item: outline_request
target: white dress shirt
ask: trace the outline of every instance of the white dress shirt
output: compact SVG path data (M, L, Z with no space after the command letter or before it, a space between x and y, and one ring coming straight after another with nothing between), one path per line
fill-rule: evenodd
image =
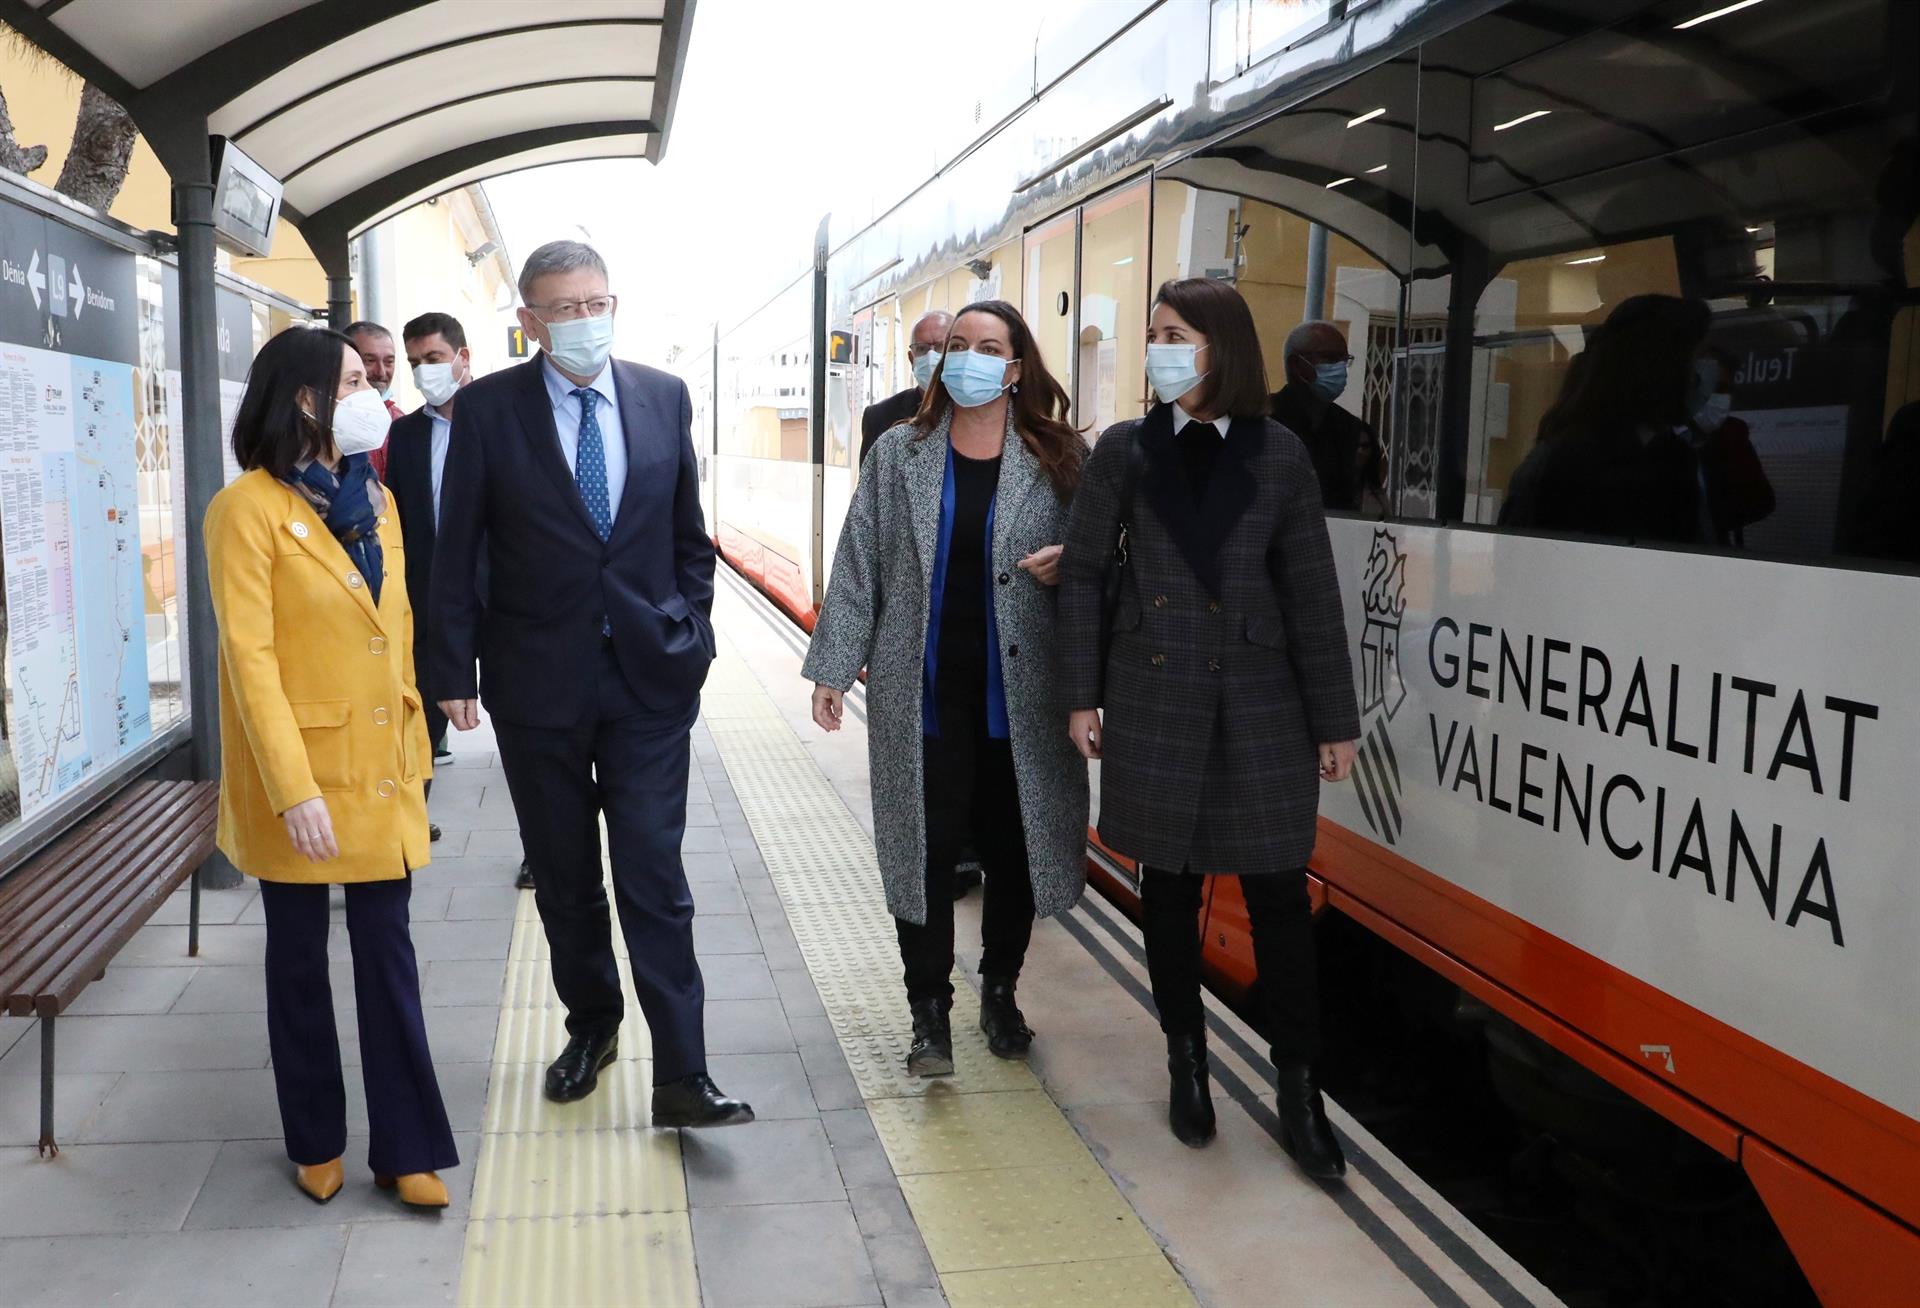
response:
M616 520L627 474L628 457L610 359L589 385L600 397L595 412L603 440L611 520ZM570 470L576 473L583 399L574 395L575 383L564 377L548 359L543 366L543 374L551 402L555 424L564 458Z
M426 409L431 424L430 449L431 489L435 528L437 533L440 514L441 492L446 459L450 441L450 418L429 404Z
M1174 414L1174 429L1177 436L1188 424L1199 420L1187 413L1177 402L1173 404ZM1216 427L1223 438L1227 436L1232 420L1230 416L1223 416L1213 420L1212 425Z

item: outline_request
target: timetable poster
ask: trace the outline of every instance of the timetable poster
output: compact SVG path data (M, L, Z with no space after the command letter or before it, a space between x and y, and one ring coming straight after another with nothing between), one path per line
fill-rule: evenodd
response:
M0 204L0 567L4 567L5 741L14 772L7 806L28 817L151 736L137 469L134 365L138 357L138 310L134 255L28 211Z

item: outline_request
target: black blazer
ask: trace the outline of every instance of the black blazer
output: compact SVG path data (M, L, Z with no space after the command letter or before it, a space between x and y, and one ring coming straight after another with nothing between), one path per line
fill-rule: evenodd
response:
M424 407L395 421L388 432L386 483L399 517L406 557L405 586L415 617L414 633L415 665L423 696L428 702L436 701L427 660L430 619L430 584L436 537L431 468L432 419Z
M924 393L916 385L867 407L862 414L862 441L859 461L864 464L865 457L879 437L888 429L913 417L920 409Z
M460 392L445 473L430 607L432 684L439 699L472 698L477 689L490 714L503 721L536 727L568 727L586 722L595 710L594 675L604 623L610 625L614 650L634 694L648 708L665 713L691 707L715 654L711 612L715 555L701 511L689 391L676 376L620 360L612 363L628 458L628 473L609 541L600 541L562 451L542 370L548 366L539 355L525 364L476 380ZM487 564L486 603L480 601L478 572L483 556Z

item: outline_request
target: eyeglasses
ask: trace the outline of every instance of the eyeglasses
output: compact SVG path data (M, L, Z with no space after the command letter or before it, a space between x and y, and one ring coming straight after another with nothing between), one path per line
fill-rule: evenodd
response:
M584 300L563 300L544 305L527 305L528 309L534 313L544 322L603 317L613 311L617 304L617 296L610 295Z
M1301 351L1298 356L1309 363L1318 364L1351 364L1354 360L1350 353L1328 351L1324 352L1308 351Z
M909 356L913 359L918 359L930 353L937 352L942 352L944 343L912 343L909 347Z

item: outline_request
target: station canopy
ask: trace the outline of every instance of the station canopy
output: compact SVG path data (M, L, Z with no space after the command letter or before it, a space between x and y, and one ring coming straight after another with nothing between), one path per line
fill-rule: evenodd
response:
M205 129L230 140L283 182L285 215L314 243L336 245L414 204L463 185L524 168L592 158L639 157L657 162L665 149L695 0L42 0L0 0L0 19L125 105L149 140Z

